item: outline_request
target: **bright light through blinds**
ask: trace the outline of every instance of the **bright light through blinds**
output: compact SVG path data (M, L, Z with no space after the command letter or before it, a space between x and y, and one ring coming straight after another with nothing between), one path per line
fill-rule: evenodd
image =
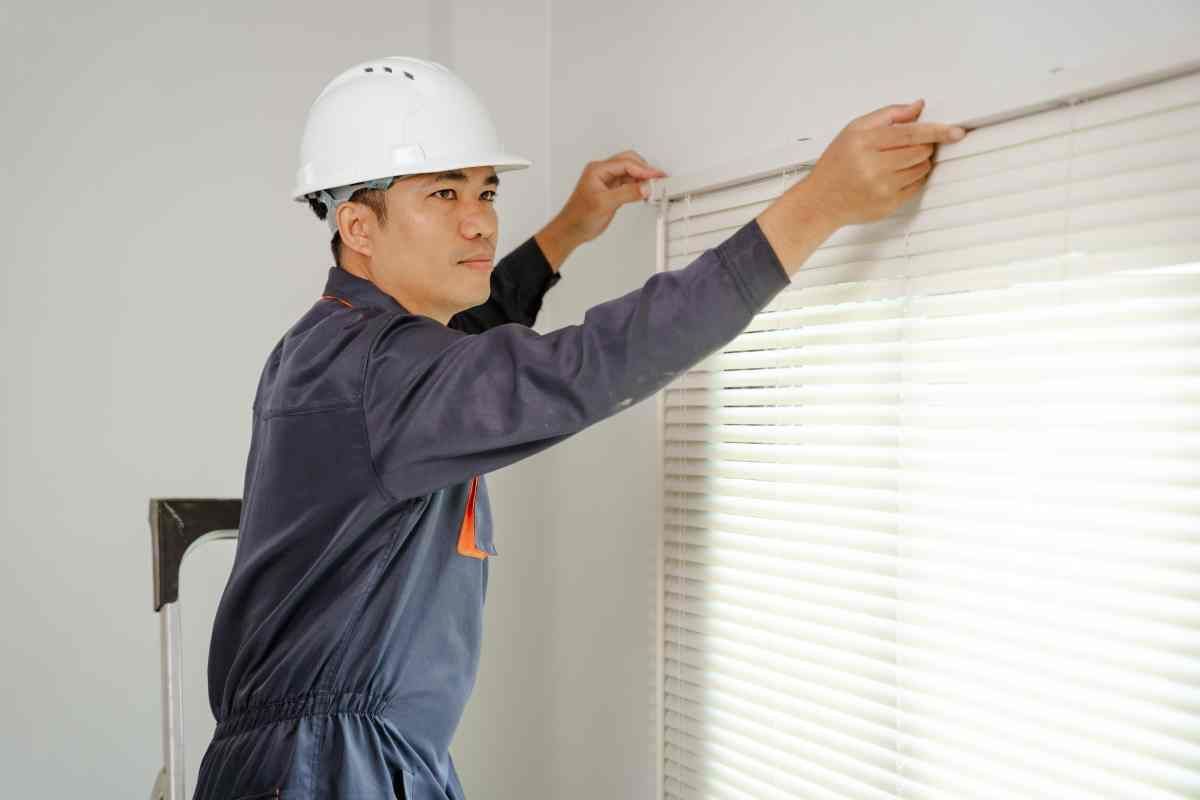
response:
M943 145L927 188L902 215L836 232L738 339L672 383L662 394L664 474L664 789L666 798L918 799L1200 798L1200 74L1192 74L975 130L959 145ZM667 206L667 269L683 267L757 215L803 171L672 200Z

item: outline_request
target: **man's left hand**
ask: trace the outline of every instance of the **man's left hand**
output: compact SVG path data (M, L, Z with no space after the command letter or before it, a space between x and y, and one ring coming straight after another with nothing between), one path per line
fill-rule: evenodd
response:
M588 162L573 192L559 215L559 221L577 245L595 238L605 231L613 219L618 208L625 204L646 199L649 195L648 179L666 177L667 173L650 165L635 151L627 150L602 161Z

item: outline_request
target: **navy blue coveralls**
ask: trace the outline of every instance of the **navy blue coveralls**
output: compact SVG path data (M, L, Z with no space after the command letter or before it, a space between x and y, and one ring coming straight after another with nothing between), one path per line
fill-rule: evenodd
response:
M448 325L407 310L371 282L332 266L322 298L289 329L268 357L257 388L235 560L215 618L209 657L209 700L218 725L201 764L195 800L338 798L464 800L449 745L476 679L489 558L497 554L484 474L532 455L656 393L682 372L731 341L790 280L755 220L681 269L655 274L641 288L586 310L583 323L540 334L530 328L555 275L532 237L494 267L490 301L453 317Z

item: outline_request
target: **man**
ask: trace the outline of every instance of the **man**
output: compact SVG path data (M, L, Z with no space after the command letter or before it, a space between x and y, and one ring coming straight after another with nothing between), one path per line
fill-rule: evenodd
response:
M619 206L640 198L643 181L665 175L631 151L588 165L566 206L552 222L492 267L498 224L493 204L502 171L528 167L530 161L504 152L483 105L460 79L440 64L395 56L357 65L333 79L309 109L294 200L306 201L331 225L334 262L320 299L287 331L268 357L257 387L237 555L215 619L209 662L210 703L218 725L201 765L196 800L399 797L421 800L461 800L464 794L448 747L475 680L490 556L497 556L484 474L530 456L652 395L684 371L732 340L781 289L812 251L841 225L883 217L919 189L931 167L932 143L951 140L948 125L900 124L920 114L917 105L886 107L852 122L828 148L810 174L750 223L682 269L654 275L640 289L588 309L584 322L541 335L530 328L568 253L605 230Z

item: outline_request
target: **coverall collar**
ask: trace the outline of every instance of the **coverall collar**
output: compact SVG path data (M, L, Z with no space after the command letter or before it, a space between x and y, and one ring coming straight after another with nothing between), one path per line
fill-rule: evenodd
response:
M341 301L345 305L356 307L370 306L394 310L398 309L408 311L401 304L371 281L360 277L334 264L329 270L328 277L322 296Z

